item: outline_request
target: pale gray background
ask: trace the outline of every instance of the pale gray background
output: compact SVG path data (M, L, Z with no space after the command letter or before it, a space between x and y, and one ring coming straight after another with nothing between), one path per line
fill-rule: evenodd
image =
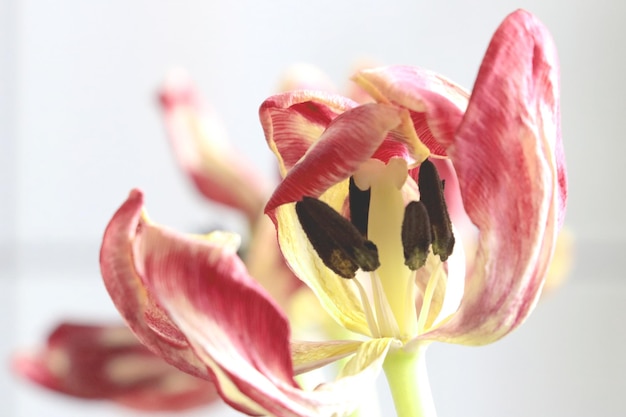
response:
M355 62L365 57L384 64L413 64L432 68L470 88L489 38L504 16L520 6L537 14L552 31L561 57L563 133L570 177L570 200L567 223L577 237L576 267L566 287L543 302L525 326L500 343L477 349L440 345L432 346L429 360L433 389L440 416L626 416L623 394L626 380L624 317L626 309L625 253L624 128L626 56L626 4L620 0L569 1L434 1L420 0L350 1L104 0L0 0L0 311L2 315L0 352L5 358L14 347L35 344L59 317L116 318L116 314L98 277L97 246L107 221L132 187L141 187L147 194L147 205L154 220L187 231L216 222L241 230L238 217L202 201L173 162L155 103L155 91L169 67L183 66L193 74L203 94L221 114L235 144L266 176L274 173L274 161L264 143L257 119L258 105L275 89L279 74L292 62L303 61L318 65L342 88ZM0 416L38 416L133 415L115 407L65 400L1 373Z

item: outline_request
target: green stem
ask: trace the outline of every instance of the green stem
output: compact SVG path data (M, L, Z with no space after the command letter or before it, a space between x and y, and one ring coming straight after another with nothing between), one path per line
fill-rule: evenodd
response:
M422 346L417 351L411 352L407 352L400 350L390 353L387 357L383 366L388 382L395 406L398 417L436 417L436 413L428 379L425 363L425 352L426 346Z

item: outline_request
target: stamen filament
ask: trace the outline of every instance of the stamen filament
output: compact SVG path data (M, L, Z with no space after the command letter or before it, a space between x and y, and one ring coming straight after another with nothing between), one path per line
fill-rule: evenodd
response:
M370 273L373 299L379 328L383 336L400 338L400 331L396 320L381 283L380 278L375 271Z
M351 281L354 282L360 294L361 301L368 325L371 331L374 338L378 338L382 336L379 328L373 311L370 304L369 297L366 291L357 278L355 278Z
M417 289L416 280L417 271L411 271L410 278L407 282L407 287L405 293L405 305L408 307L405 311L405 323L409 323L415 320L416 308L415 302L416 298L416 293ZM400 336L410 338L416 335L409 334L404 335Z
M423 300L419 315L417 329L417 335L422 334L427 320L431 305L433 296L439 280L441 267L443 263L438 259L437 264L434 270L429 279L426 289L424 293Z

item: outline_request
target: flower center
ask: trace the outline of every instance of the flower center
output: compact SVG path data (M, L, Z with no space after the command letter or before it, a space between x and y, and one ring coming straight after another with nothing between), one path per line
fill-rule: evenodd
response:
M454 241L451 225L443 195L443 185L433 164L427 160L422 163L418 180L421 201L411 201L405 205L406 185L409 180L406 160L393 157L388 163L373 159L363 164L350 180L350 221L320 200L308 197L296 203L296 212L306 235L325 265L343 278L352 278L360 295L370 330L374 337L393 337L406 340L422 332L436 309L431 309L432 301L442 280L439 276L446 271L440 266L452 252ZM420 289L422 303L418 320L415 297ZM417 270L421 271L419 278L423 280L425 270L428 275L425 282L418 280Z

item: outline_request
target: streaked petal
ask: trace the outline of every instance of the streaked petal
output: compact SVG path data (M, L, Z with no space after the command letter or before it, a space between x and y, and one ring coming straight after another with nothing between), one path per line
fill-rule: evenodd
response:
M210 373L202 362L195 355L189 346L185 337L168 317L145 286L142 275L144 271L142 265L138 262L137 245L147 231L154 228L142 217L143 195L139 190L132 190L128 198L115 214L106 229L100 253L100 266L105 286L122 317L144 345L173 365L186 372L206 379L210 379Z
M392 66L358 71L352 79L380 103L391 103L408 109L416 132L420 141L428 147L433 155L440 156L446 156L446 149L452 142L454 134L463 116L468 100L469 94L461 87L437 73L416 67L402 66Z
M311 392L301 390L294 381L289 339L290 331L286 317L267 296L258 283L251 278L238 258L223 252L219 257L205 246L184 247L190 243L174 235L162 236L169 241L158 242L157 236L146 241L151 247L144 258L146 275L150 287L170 317L185 334L199 356L212 370L222 397L236 407L249 413L259 413L283 416L296 416L341 415L350 411L359 403L359 389L371 384L380 370L382 359L378 357L366 357L359 365L360 373L327 385L322 385L318 390Z
M241 210L251 222L255 221L264 203L268 186L243 157L228 145L226 132L215 114L202 104L195 88L185 73L178 71L170 74L160 93L160 100L164 114L164 120L169 138L177 160L179 164L192 180L198 190L208 199Z
M523 322L537 301L554 248L566 195L564 162L558 150L561 146L559 118L558 64L554 46L546 28L534 17L525 11L519 11L510 15L495 33L480 70L467 112L449 152L457 173L467 213L480 231L477 255L473 269L466 279L466 287L460 309L451 320L424 338L468 344L485 344L499 339Z
M355 341L314 342L296 341L291 342L292 357L295 373L298 374L319 368L356 352L359 347L363 342Z
M20 352L13 359L13 368L19 374L42 386L61 393L76 397L90 399L105 399L117 402L131 408L155 411L182 410L206 404L217 399L217 392L214 384L184 373L169 365L142 345L126 326L106 326L71 323L62 323L49 335L46 346L35 353Z
M359 168L362 163L372 157L390 130L400 125L404 111L396 107L388 105L371 103L359 106L340 115L333 121L306 154L304 158L289 171L287 175L275 191L266 206L265 210L272 218L274 209L283 204L301 200L303 196L318 197L331 186L346 179Z
M356 106L354 102L341 96L328 93L304 90L280 94L268 98L261 106L259 112L260 119L268 145L277 157L281 175L284 176L300 159L307 151L311 145L317 141L330 122L345 111Z

